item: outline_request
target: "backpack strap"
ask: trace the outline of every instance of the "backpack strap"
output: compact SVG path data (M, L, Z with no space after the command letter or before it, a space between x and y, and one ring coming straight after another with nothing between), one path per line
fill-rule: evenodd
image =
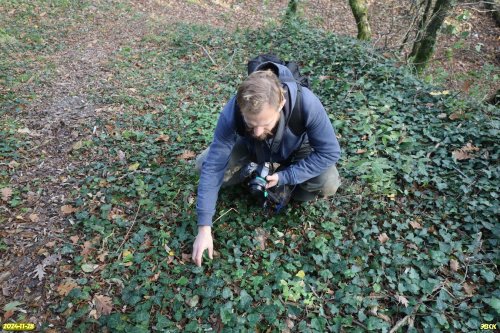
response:
M245 136L245 125L243 117L239 106L235 100L234 116L236 133L241 136Z
M296 99L295 104L288 121L287 125L295 136L300 136L306 131L303 118L302 105L302 89L301 85L297 82L297 87L298 87Z

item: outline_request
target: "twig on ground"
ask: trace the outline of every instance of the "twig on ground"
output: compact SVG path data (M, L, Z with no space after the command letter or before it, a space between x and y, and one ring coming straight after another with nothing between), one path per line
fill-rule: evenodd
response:
M397 322L395 326L393 326L389 332L389 333L393 333L397 331L400 328L405 325L408 320L413 314L413 311L411 314L407 315L402 319ZM416 304L419 306L420 306L420 304Z
M216 62L214 60L211 56L207 49L202 45L197 43L193 43L196 45L200 47L201 49L202 47L203 52L208 56L211 61L213 65L217 66Z
M428 296L433 294L436 291L442 288L443 287L443 283L441 282L435 287L431 293L422 296L421 298L415 306L410 314L407 315L396 323L391 329L388 333L393 333L406 324L406 323L410 318L414 317L416 312L422 303L426 301Z
M234 208L230 208L230 209L217 218L214 222L213 220L213 223L217 222L217 221L228 213L232 210L236 211L238 214L238 211Z
M221 71L221 73L225 71L225 69L231 65L233 61L233 59L236 53L237 49L235 49L234 48L233 53L228 63Z
M360 322L356 320L353 320L353 324L354 323L359 326L361 327L367 331L368 331L368 330L367 326L366 326Z
M51 139L46 140L42 143L41 144L27 150L27 152L32 152L30 151L36 150L52 141L55 138L51 138Z
M454 169L461 174L464 178L469 179L469 177L467 176L457 168L454 166L453 165L453 169Z
M311 290L314 295L319 299L321 299L323 298L319 296L316 292L314 288L311 284L307 284Z
M128 230L124 238L124 239L120 245L116 252L119 252L122 247L127 240L130 233L132 229L136 222L139 211L140 211L141 206L140 203L138 208L132 224Z
M132 175L138 173L143 174L147 174L151 173L151 170L147 169L145 170L135 170L127 173L121 176L116 178L115 180L120 180L130 175Z

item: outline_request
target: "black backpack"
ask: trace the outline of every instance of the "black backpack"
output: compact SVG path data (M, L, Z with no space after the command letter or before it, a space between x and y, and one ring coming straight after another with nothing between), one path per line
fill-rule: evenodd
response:
M279 64L286 66L290 70L293 75L294 79L298 86L298 90L295 104L287 121L287 125L296 136L300 136L305 132L305 128L302 115L302 91L301 87L309 88L309 78L300 74L299 65L295 62L288 62L283 61L276 56L271 54L262 54L250 60L247 65L248 75L254 72L262 63L269 63L265 66L263 66L258 70L264 70L271 69L279 78L279 71L277 66L272 63ZM238 106L236 108L235 120L237 133L242 136L245 134L245 126L244 121Z

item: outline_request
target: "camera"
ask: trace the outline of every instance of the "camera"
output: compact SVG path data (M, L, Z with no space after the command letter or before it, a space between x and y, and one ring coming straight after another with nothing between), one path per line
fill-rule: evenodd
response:
M242 174L241 175L243 179L249 178L248 185L250 193L255 196L263 199L267 199L268 193L266 187L267 182L266 178L269 174L270 170L270 165L269 161L259 165L259 164L252 162L242 169Z
M267 181L266 178L272 171L272 164L269 162L258 164L254 162L251 162L240 170L241 181L245 181L248 186L249 192L261 202L264 208L269 208L273 210L277 213L287 204L290 199L292 191L289 186L285 185L279 187L277 186L270 189L266 188Z

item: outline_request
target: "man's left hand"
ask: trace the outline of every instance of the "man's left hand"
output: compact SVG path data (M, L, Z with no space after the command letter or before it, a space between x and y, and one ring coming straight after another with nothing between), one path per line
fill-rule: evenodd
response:
M278 183L279 179L279 175L276 173L271 175L270 175L266 177L267 182L266 187L266 188L270 188L276 186Z

